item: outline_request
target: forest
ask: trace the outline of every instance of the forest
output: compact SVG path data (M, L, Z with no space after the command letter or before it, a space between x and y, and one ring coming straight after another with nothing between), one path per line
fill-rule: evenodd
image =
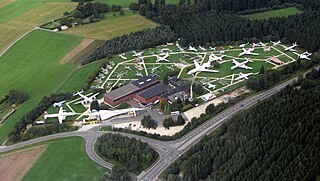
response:
M163 26L160 26L153 29L148 29L141 31L121 36L122 37L117 37L107 41L92 54L83 61L82 64L87 64L94 61L111 56L115 55L119 53L135 50L141 50L146 48L155 46L167 43L176 40L175 34L167 27Z
M314 69L306 75L306 79L303 79L287 87L275 95L260 103L256 106L240 113L233 117L216 131L202 139L199 143L195 145L185 154L181 157L162 174L163 180L177 180L180 174L182 180L198 180L202 179L213 180L320 180L320 121L320 72Z
M109 162L118 164L124 168L128 171L138 174L143 170L149 167L153 163L155 162L158 157L158 153L149 146L148 143L143 142L134 138L130 138L123 136L119 134L113 134L107 133L98 138L96 145L96 150L99 155L104 159Z

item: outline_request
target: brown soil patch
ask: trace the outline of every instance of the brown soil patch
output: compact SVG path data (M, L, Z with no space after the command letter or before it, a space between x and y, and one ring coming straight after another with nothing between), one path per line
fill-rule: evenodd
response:
M43 154L47 147L47 145L41 145L39 146L20 150L2 155L0 155L0 180L3 181L15 181L22 180L22 179L27 172L31 169L34 164L40 157Z
M60 64L64 64L67 63L78 54L83 50L85 49L96 40L92 39L87 39L87 38L83 40L80 44L67 54L64 58L59 61Z
M17 0L0 0L0 8L12 3L16 1Z

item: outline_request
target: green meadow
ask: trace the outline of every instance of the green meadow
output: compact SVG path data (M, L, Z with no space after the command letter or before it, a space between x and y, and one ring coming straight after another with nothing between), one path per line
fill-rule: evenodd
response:
M26 93L29 95L30 99L19 107L16 112L5 121L0 127L0 142L4 141L5 138L12 129L16 122L19 121L22 116L36 106L43 96L46 96L53 92L57 87L65 78L68 74L76 68L76 65L72 64L59 64L59 60L63 58L64 56L81 42L82 38L75 36L71 36L58 33L53 33L40 30L35 30L18 42L5 54L0 59L0 97L8 93L9 90L16 89Z
M97 164L90 159L86 153L85 146L85 139L78 137L72 137L68 138L61 139L45 142L48 146L46 150L36 163L33 166L23 179L25 181L41 180L44 181L53 181L60 180L58 181L77 180L98 180L107 170L107 169Z
M244 16L248 19L265 19L279 17L283 17L296 14L303 12L302 11L295 7L288 7L290 8L285 8L281 9L273 10L257 13L252 14Z

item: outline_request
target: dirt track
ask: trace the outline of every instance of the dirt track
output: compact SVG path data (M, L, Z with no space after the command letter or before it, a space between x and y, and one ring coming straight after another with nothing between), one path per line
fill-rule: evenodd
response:
M0 155L0 180L3 181L16 181L21 180L24 176L32 167L44 152L46 150L47 146L48 145L41 145L39 146L20 150L6 154L2 155Z
M86 39L88 38L85 39L77 46L71 51L63 58L59 61L60 64L64 64L67 63L78 54L83 50L86 48L96 40L92 39Z

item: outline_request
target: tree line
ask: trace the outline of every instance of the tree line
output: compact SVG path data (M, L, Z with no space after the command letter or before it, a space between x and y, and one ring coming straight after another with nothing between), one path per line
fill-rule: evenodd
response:
M108 161L114 162L120 165L128 171L133 172L137 174L148 167L155 162L158 157L158 153L149 146L148 143L143 142L134 138L130 138L123 136L119 134L113 134L107 133L98 138L96 144L98 153L102 156L102 158Z
M29 99L29 96L27 94L17 90L10 90L8 94L1 98L0 103L0 105L4 103L7 103L9 105L15 104L17 105L21 104Z
M275 95L252 108L242 112L233 117L218 130L210 135L205 137L167 169L161 177L165 180L181 180L316 180L320 179L320 167L319 163L320 157L320 126L319 122L320 118L320 71L314 70L306 76L307 78L287 87Z
M153 29L148 29L134 33L128 34L108 40L91 55L85 59L82 63L82 65L101 59L121 53L134 50L140 50L151 47L167 43L176 40L176 36L174 32L170 30L170 28L164 26L160 26Z

